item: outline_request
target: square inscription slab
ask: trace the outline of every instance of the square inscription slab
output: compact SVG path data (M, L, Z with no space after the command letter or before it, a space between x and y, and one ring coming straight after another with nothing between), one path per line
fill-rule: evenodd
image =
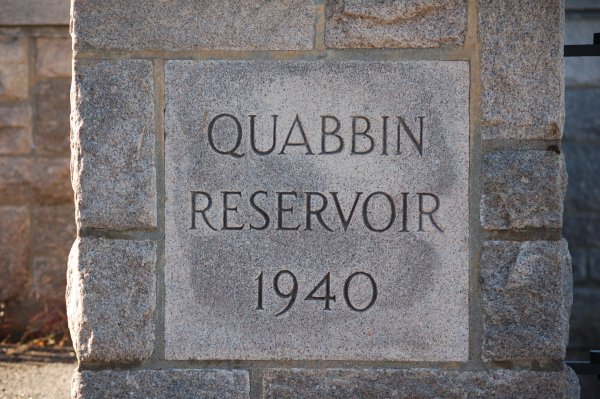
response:
M468 356L468 266L469 64L461 61L379 62L353 61L281 62L215 61L170 61L166 63L166 183L165 352L168 359L324 359L466 361Z

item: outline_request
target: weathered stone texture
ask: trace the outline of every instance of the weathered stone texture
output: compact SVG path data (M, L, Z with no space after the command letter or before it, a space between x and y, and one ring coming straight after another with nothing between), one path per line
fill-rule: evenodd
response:
M82 228L91 227L117 229L152 228L156 227L156 197L155 146L152 63L140 60L77 63L74 90L72 94L74 108L71 115L72 180L75 194L77 224ZM109 10L108 4L94 2Z
M69 0L4 0L0 2L0 25L69 25Z
M65 79L53 79L38 83L34 90L37 107L37 112L35 120L35 130L34 135L35 151L39 153L67 153L69 150L69 114L70 110L69 93L70 82Z
M469 70L467 62L445 61L402 62L398 61L273 62L263 61L168 61L165 66L165 162L166 176L165 355L167 359L285 359L465 361L468 357L468 230ZM380 190L399 200L407 193L406 232L402 233L400 218L384 234L370 232L364 222L365 197ZM422 157L406 136L400 135L401 155L382 156L382 115L394 115L404 109L407 123L417 129L420 112L428 116ZM244 128L241 158L220 155L209 147L206 131L211 119L224 112L237 116ZM215 204L207 216L218 229L223 226L221 190L240 190L240 196L229 203L240 211L230 214L230 224L245 225L240 231L214 231L198 218L197 228L190 230L190 189L210 193ZM335 115L340 121L340 136L345 141L344 150L334 155L306 155L305 147L282 150L287 132L294 131L293 141L299 140L294 120L297 114L313 152L321 152L322 115ZM306 205L304 191L338 192L342 209L351 210L355 192L364 192L351 223L345 231L331 199L322 213L323 224L308 226L302 210ZM298 302L288 313L276 317L284 302L270 289L265 288L264 311L256 311L256 276L264 272L265 281L272 281L279 271L292 270L298 279ZM344 301L344 281L358 270L372 275L379 293L373 307L363 313L352 310ZM369 116L375 148L370 154L351 155L352 114ZM418 192L434 192L442 205L436 215L444 234L425 221L419 233ZM249 114L255 114L260 148L270 148L271 114L278 114L274 154L261 156L251 150L247 126ZM338 299L328 312L316 301L300 301L331 270L331 291ZM251 194L261 189L269 192L260 205L271 217L271 225L263 231L250 230L249 224L260 225L248 202ZM283 224L303 226L294 231L277 230L277 191L293 191L299 194L296 201L286 197L284 206L295 207ZM364 275L354 282L350 295L361 309L368 305L374 290ZM217 146L230 145L232 123L218 121L215 134ZM374 209L374 222L382 227L390 220L388 204ZM398 143L390 133L402 129L389 118L389 152ZM364 151L365 140L356 145Z
M70 165L68 158L45 159L41 158L31 164L31 202L44 205L52 205L72 203L73 199L73 194L72 189L69 183Z
M30 233L30 222L28 209L24 207L3 207L0 207L0 276L0 302L12 299L19 296L26 287L29 282L29 269L28 271L30 248L30 242L28 238Z
M422 48L460 46L464 43L467 24L467 0L389 0L381 1L363 0L326 0L326 46L332 48Z
M31 111L29 106L25 104L17 104L13 105L0 105L0 155L12 155L27 154L31 148Z
M466 372L431 369L371 369L355 370L345 369L305 370L299 369L277 370L268 370L264 372L263 381L264 399L301 398L305 399L336 398L417 398L474 399L507 398L536 399L540 398L573 399L579 398L579 387L576 374L566 367L563 371L545 372L498 370Z
M545 359L564 359L569 327L568 323L572 301L572 285L570 257L566 241L560 242L507 242L493 241L484 244L481 259L481 270L484 325L482 357L486 360Z
M560 228L562 224L563 202L567 182L567 178L563 156L551 151L501 151L485 154L483 169L483 190L480 213L483 228L489 230L511 230L531 228Z
M143 360L152 354L154 343L154 328L153 317L155 306L155 267L156 259L155 244L150 241L134 241L79 238L74 242L69 258L67 281L67 309L72 340L78 359L83 362L103 361L134 362Z
M563 40L564 24L564 0L478 0L478 27L481 50L482 114L482 133L485 138L560 139L564 120Z
M25 100L28 95L29 74L28 61L28 43L26 38L21 38L5 36L0 36L0 71L0 101L4 101ZM0 15L2 15L1 9Z
M249 399L249 379L248 372L244 370L216 370L206 369L200 370L188 369L170 369L168 370L107 371L87 371L75 372L73 378L72 399L99 399L111 397L117 398L126 397L130 399L161 398L185 399L189 398L218 399Z
M31 160L24 158L18 158L0 157L0 205L21 205L29 203L30 198L31 176Z
M38 78L67 78L71 76L71 63L72 55L70 38L46 38L42 37L36 39L36 74Z
M73 9L74 25L74 47L76 51L92 49L147 50L169 50L178 51L208 49L251 50L307 50L313 47L315 9L312 0L253 1L225 0L221 1L203 0L179 0L167 2L157 2L153 0L107 0L100 2L93 0L75 0Z

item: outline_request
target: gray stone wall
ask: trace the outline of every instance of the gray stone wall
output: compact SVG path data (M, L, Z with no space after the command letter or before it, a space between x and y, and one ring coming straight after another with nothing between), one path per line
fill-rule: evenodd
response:
M71 40L68 33L69 1L8 1L0 2L0 275L0 340L9 337L16 340L26 333L48 333L64 330L65 316L64 298L66 261L71 243L76 235L74 220L73 196L69 176L69 92L71 73Z
M563 365L572 297L571 259L561 231L566 176L561 144L564 119L563 60L564 2L557 0L452 0L395 2L375 2L362 0L222 2L215 9L190 0L176 0L168 4L133 0L105 1L77 0L73 1L75 65L72 122L72 164L78 234L69 259L68 305L71 330L80 366L74 378L73 394L79 398L128 395L132 397L161 396L184 397L200 391L203 397L467 397L575 398L579 389L575 375ZM470 63L470 152L469 202L470 260L468 360L459 362L316 360L296 358L261 360L194 360L193 354L172 358L165 355L165 86L165 63L172 59L211 60L464 60Z

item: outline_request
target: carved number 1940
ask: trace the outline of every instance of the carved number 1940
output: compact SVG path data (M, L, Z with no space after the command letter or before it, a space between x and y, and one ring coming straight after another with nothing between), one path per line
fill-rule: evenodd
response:
M377 299L377 286L373 278L370 274L363 272L355 272L346 279L344 286L344 298L348 307L354 311L363 312L371 308ZM298 292L298 284L296 276L290 270L282 270L277 273L273 280L273 290L278 297L288 300L287 306L275 315L277 316L284 315L294 304L296 300ZM371 298L368 304L361 308L354 305L351 301L349 293L353 280L361 276L366 277L371 285ZM303 300L324 301L324 310L330 310L330 301L335 302L337 297L331 294L331 274L329 271L325 276L312 290ZM258 286L257 306L254 310L264 310L263 303L263 273L262 271L256 279ZM285 291L281 289L281 281L286 275L291 281L291 288ZM320 295L317 293L323 288L324 293Z

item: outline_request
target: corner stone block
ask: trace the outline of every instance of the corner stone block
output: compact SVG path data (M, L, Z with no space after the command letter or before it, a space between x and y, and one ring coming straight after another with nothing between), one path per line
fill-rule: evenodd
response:
M483 345L482 356L484 360L493 361L524 359L564 359L568 335L569 319L572 302L572 280L571 261L566 241L560 242L506 242L494 241L484 243L481 260L481 270L484 322Z
M266 370L263 377L264 399L301 398L305 399L336 398L402 398L489 399L511 398L530 399L547 398L574 399L579 398L579 387L577 377L571 369L566 368L561 371L552 372L499 370L479 371L449 371L434 369L386 369L354 370L344 369L308 370L304 369Z
M552 151L500 151L485 155L483 169L483 190L480 213L482 227L487 230L515 230L533 228L562 228L563 202L566 190L567 176L563 156Z
M157 219L156 208L157 204L155 158L155 129L153 95L153 69L151 61L139 60L120 60L122 61L80 62L75 63L74 87L71 96L72 103L71 124L71 164L72 182L75 193L76 217L79 228L101 228L121 230L130 229L151 229L156 227Z
M564 0L478 0L478 28L481 51L482 115L482 134L484 139L560 139L564 122L564 63L563 58Z
M112 240L92 238L80 238L75 241L69 256L67 279L67 310L71 335L76 354L80 362L111 362L134 363L148 358L154 350L154 329L153 316L156 302L155 281L156 246L154 242L143 241Z
M104 371L87 371L75 372L73 377L72 398L77 399L127 398L131 399L162 398L185 399L189 398L218 399L249 399L249 376L246 370L215 370L171 369L168 370Z
M73 6L74 38L74 51L96 49L111 50L147 50L186 51L208 49L235 50L309 50L313 48L314 35L315 7L312 0L282 0L278 1L260 0L253 1L227 0L216 1L180 0L161 2L153 0L107 0L100 2L93 0L74 0Z
M431 0L397 1L347 0L326 0L326 46L330 48L430 48L460 46L464 44L465 34L467 27L467 0Z

